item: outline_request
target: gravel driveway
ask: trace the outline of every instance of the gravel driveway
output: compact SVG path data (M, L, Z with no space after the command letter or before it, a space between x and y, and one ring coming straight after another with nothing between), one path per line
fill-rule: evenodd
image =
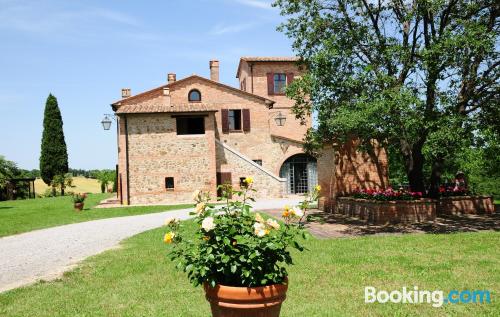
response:
M57 278L65 271L69 270L79 262L88 257L118 246L121 240L145 231L162 226L167 217L177 217L183 220L189 218L189 209L180 210L134 216L119 217L72 224L34 231L12 236L0 238L0 292L29 284L41 279L48 280ZM254 210L274 209L280 208L285 204L293 205L298 203L299 197L275 200L263 200L253 203Z

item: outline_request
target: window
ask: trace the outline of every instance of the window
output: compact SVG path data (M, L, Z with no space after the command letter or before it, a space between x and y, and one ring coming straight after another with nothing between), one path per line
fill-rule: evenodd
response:
M176 120L177 135L184 135L201 134L205 134L204 119L204 117L177 117Z
M275 74L274 75L274 93L276 94L280 94L285 93L286 85L286 74L282 73L277 73Z
M200 91L196 89L192 89L189 93L188 96L188 100L191 102L200 102L201 100L201 95Z
M241 177L239 178L240 180L240 188L246 188L247 186L246 180L245 182L246 177Z
M236 131L241 130L241 110L229 110L228 115L229 126L229 130Z
M174 178L172 177L165 177L165 188L168 190L173 190L174 188Z
M262 160L258 159L256 160L254 160L252 161L259 165L262 166Z

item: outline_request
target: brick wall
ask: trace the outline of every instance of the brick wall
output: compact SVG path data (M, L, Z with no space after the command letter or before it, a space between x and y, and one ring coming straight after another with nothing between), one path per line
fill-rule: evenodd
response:
M351 140L334 151L331 145L325 145L318 160L318 183L322 186L321 196L323 196L322 203L326 202L324 206L335 206L335 204L327 203L330 199L351 193L358 188L386 188L388 185L388 161L385 149L376 145L371 153L364 152L358 149L359 142L355 140Z
M439 200L438 209L438 214L449 215L479 214L490 214L494 213L494 206L493 202L492 197L478 196L464 196L462 197L444 197Z
M242 66L240 71L239 78L240 83L245 82L246 91L268 98L276 102L271 111L273 117L280 111L286 118L286 125L281 127L274 124L274 119L271 128L271 133L274 134L287 137L298 140L302 140L308 128L311 127L312 120L309 116L306 121L306 125L302 125L291 111L291 107L294 105L294 101L283 95L268 94L267 73L293 73L295 78L300 77L304 70L298 66L295 62L252 62L252 72L247 62L242 62ZM253 83L253 92L252 90Z
M362 199L358 199L347 197L341 197L337 199L336 206L337 212L350 216L357 217L371 224L406 223L414 223L430 221L436 219L436 204L434 200L424 199L413 201L374 201Z

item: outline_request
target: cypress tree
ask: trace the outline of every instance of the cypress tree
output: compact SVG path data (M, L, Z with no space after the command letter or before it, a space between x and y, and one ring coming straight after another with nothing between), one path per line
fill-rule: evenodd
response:
M68 172L68 160L67 149L63 129L63 123L61 114L56 97L51 94L50 93L47 99L44 113L43 128L41 147L40 165L41 179L48 185L52 185L53 189L53 194L55 194L55 185L53 181L56 176L62 176ZM64 195L64 184L61 184L61 194Z

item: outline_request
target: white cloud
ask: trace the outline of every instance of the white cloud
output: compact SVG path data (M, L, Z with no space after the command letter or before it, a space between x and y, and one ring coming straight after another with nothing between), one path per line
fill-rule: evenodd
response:
M79 29L85 29L90 25L96 25L104 23L111 23L135 27L139 26L139 22L135 18L117 11L100 8L60 8L52 6L42 6L38 3L34 2L26 2L21 4L13 3L9 6L5 6L0 12L0 29L30 33L50 35L60 33L67 33Z
M215 25L210 32L210 34L215 35L220 35L233 33L237 33L251 28L256 25L253 23L237 24L229 25L220 23L216 25Z
M237 0L237 2L244 5L262 9L273 9L273 8L270 1L254 0Z

